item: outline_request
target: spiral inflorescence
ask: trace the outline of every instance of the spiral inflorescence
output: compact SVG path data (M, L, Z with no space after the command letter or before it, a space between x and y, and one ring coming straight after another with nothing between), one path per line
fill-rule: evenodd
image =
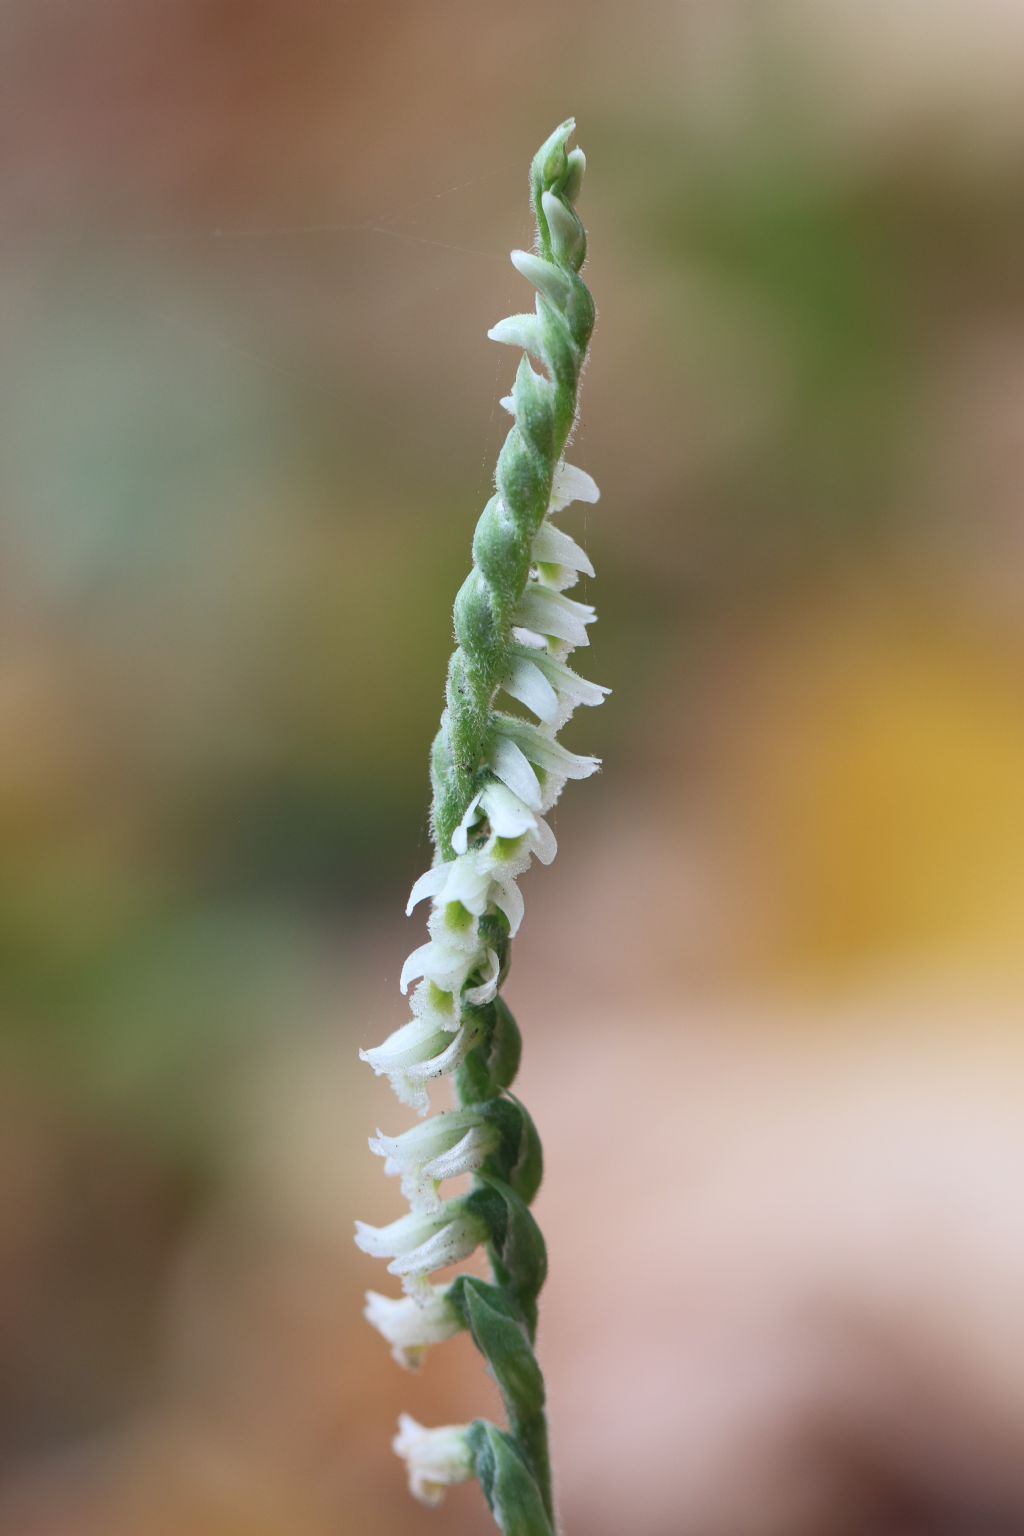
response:
M488 335L523 350L511 395L502 403L515 419L498 458L494 493L479 519L473 542L473 566L454 603L456 649L448 670L445 707L432 754L434 866L414 886L408 909L430 898L429 940L408 957L401 976L414 1016L377 1048L360 1053L409 1105L426 1114L430 1080L454 1076L458 1106L392 1138L379 1133L369 1144L401 1182L411 1212L385 1228L357 1224L357 1241L364 1250L387 1259L408 1293L399 1299L369 1293L366 1313L404 1365L417 1365L427 1347L468 1328L500 1386L510 1424L506 1432L485 1421L428 1431L405 1417L395 1447L408 1461L413 1492L432 1502L448 1483L476 1474L505 1536L549 1536L554 1521L542 1375L533 1352L538 1296L547 1271L544 1241L529 1208L543 1171L540 1143L529 1115L509 1090L519 1065L520 1031L500 992L524 906L517 881L535 856L549 864L557 848L545 818L568 779L587 777L599 764L565 750L556 735L578 705L598 705L608 691L580 677L565 664L570 651L585 643L595 610L565 594L592 567L584 551L550 519L573 500L597 501L591 478L562 459L576 417L578 386L594 322L594 301L579 275L586 253L586 235L574 208L586 163L581 149L568 150L572 119L554 132L535 156L530 173L538 249L512 252L512 263L536 288L535 312L503 319ZM487 1245L493 1281L462 1275L446 1287L430 1283L430 1274ZM472 1173L471 1193L444 1201L439 1192L444 1179Z

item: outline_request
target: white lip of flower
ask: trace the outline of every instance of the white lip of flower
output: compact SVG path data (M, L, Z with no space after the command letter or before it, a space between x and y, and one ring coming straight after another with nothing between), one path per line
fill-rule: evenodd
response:
M465 1481L473 1476L473 1458L469 1443L468 1426L454 1425L426 1428L404 1413L399 1420L399 1432L393 1443L393 1450L407 1462L410 1490L414 1497L427 1505L436 1505L441 1502L446 1488L452 1484Z
M440 1203L436 1187L442 1180L477 1171L496 1148L499 1138L498 1130L473 1111L457 1110L439 1115L395 1137L388 1137L378 1130L377 1136L369 1140L370 1150L385 1158L385 1174L400 1176L403 1195L408 1199L413 1210L436 1211Z
M387 1271L402 1278L404 1287L411 1293L425 1292L424 1277L468 1257L488 1235L481 1219L466 1211L464 1200L456 1199L442 1204L437 1211L429 1213L412 1212L383 1227L376 1227L357 1220L355 1242L362 1251L373 1257L391 1259Z
M459 1028L459 1018L454 996L438 988L431 982L424 979L413 990L409 999L410 1007L414 1017L428 1023L436 1030L444 1030L452 1033Z
M387 1037L379 1046L359 1052L360 1058L372 1067L376 1075L386 1075L400 1101L422 1114L426 1114L430 1106L425 1084L429 1080L456 1071L478 1038L478 1031L471 1025L463 1025L454 1029L440 1028L429 1018L415 1018Z
M372 1291L367 1292L364 1316L392 1347L392 1355L398 1364L409 1370L417 1370L428 1347L445 1342L462 1331L464 1325L447 1297L446 1288L431 1286L422 1297L391 1298Z

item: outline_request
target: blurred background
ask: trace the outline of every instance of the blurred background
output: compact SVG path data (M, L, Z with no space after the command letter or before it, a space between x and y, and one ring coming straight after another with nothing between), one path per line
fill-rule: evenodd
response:
M528 914L508 991L527 1038L520 1088L544 1135L549 1173L537 1207L553 1256L541 1328L565 1530L594 1536L803 1536L807 1532L1024 1531L1024 947L1024 96L1024 9L1012 0L577 0L558 6L327 0L6 0L0 66L0 968L0 1524L5 1536L465 1536L491 1528L476 1488L455 1489L441 1514L413 1505L388 1445L401 1409L431 1424L499 1410L465 1339L405 1378L360 1316L362 1290L387 1278L351 1245L352 1217L385 1222L403 1208L365 1139L409 1118L354 1054L404 1021L397 971L421 930L401 916L408 887L429 861L427 751L441 703L453 598L507 422L497 406L516 362L484 332L526 299L506 252L531 240L525 171L535 146L571 112L591 164L583 199L599 318L573 459L596 475L604 499L565 516L596 562L600 622L582 669L615 692L567 738L606 766L557 809L560 860L526 880Z

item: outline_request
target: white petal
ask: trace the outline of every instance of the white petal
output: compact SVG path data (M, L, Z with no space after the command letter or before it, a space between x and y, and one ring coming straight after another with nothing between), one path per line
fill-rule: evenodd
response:
M524 898L513 878L503 882L496 881L492 887L492 902L505 916L509 924L510 936L514 937L518 931L524 915L525 907Z
M500 398L499 404L508 414L514 417L516 413L515 408L515 403L512 394Z
M492 832L501 837L514 838L535 827L537 819L533 811L504 784L494 781L484 789L482 801Z
M422 1172L433 1180L440 1181L473 1172L481 1166L497 1145L498 1133L492 1125L481 1125L470 1128L456 1145L439 1154L423 1167Z
M573 502L597 503L601 494L595 482L589 474L578 468L563 462L557 466L554 473L550 506L550 511L558 511Z
M487 892L488 878L486 872L481 870L473 852L461 855L445 867L450 871L444 890L445 902L457 901L468 911L478 918L487 908Z
M400 989L404 996L407 992L412 981L426 976L426 965L427 959L433 947L433 941L413 951L405 960L400 977Z
M404 1249L394 1257L387 1267L389 1273L405 1278L423 1277L437 1270L459 1262L474 1252L486 1235L480 1220L460 1213L445 1221L413 1249ZM414 1220L421 1221L425 1219L417 1216Z
M448 1032L436 1028L428 1020L414 1019L390 1034L381 1045L359 1052L360 1058L371 1066L378 1075L398 1071L434 1055L439 1048L447 1048L449 1037Z
M440 1205L436 1186L442 1180L472 1172L479 1168L497 1144L498 1132L494 1126L482 1121L476 1111L463 1109L441 1114L392 1138L379 1133L369 1140L370 1150L385 1158L385 1173L401 1177L402 1191L415 1212L436 1212Z
M568 781L565 775L554 773L548 773L545 777L542 800L542 810L546 815L556 806Z
M409 955L403 967L400 979L400 989L405 994L412 981L425 977L434 982L442 991L459 992L469 971L473 968L473 954L432 940L420 946Z
M592 706L600 705L611 690L581 677L562 662L547 654L539 657L531 657L535 665L547 678L558 693L565 699L577 704Z
M406 915L409 916L417 905L425 899L433 897L443 889L447 876L446 867L442 864L438 864L419 877L412 887L406 909Z
M398 1258L418 1252L422 1247L448 1228L457 1213L444 1209L440 1214L428 1215L409 1213L382 1227L376 1227L361 1221L356 1221L355 1243L364 1253L377 1258Z
M437 1029L426 1020L417 1018L392 1034L381 1046L358 1053L378 1075L387 1075L396 1097L420 1114L426 1114L430 1107L425 1085L429 1080L456 1071L479 1038L479 1027L473 1020L455 1029Z
M488 330L487 335L490 340L516 347L540 359L544 358L540 327L537 317L533 314L518 314L503 319Z
M504 736L498 736L491 754L491 765L496 776L522 801L530 808L539 808L541 797L540 785L534 770L518 745Z
M573 753L564 747L557 741L526 722L505 720L500 727L520 746L527 758L547 774L559 775L564 779L582 780L596 772L600 765L600 759Z
M477 818L476 814L481 796L477 794L471 801L452 837L452 846L457 854L466 853L468 846L468 833Z
M370 1149L376 1154L385 1158L385 1173L399 1174L421 1166L448 1149L479 1123L479 1116L474 1113L458 1110L437 1115L430 1120L414 1126L395 1137L388 1137L378 1130L376 1137L369 1138Z
M510 253L512 263L521 274L560 309L565 307L572 293L571 281L556 264L534 254L521 250L514 250Z
M536 830L531 837L534 852L542 864L549 866L553 861L557 853L557 842L553 832L547 823L542 817L538 817Z
M512 631L513 638L517 645L532 650L547 651L548 645L546 637L533 630L520 626L513 626Z
M540 633L562 640L574 646L585 646L589 644L586 628L596 617L595 610L589 605L581 604L531 580L527 585L515 613L517 622Z
M528 707L542 721L552 721L558 714L558 697L544 673L530 660L518 655L513 655L511 666L501 684L509 695Z
M596 574L589 557L571 537L546 520L541 525L532 545L533 558L537 561L562 565L592 577Z
M436 1055L411 1064L401 1070L401 1077L411 1083L426 1081L455 1071L477 1040L477 1032L464 1025L453 1035L444 1036L450 1043Z
M466 1002L476 1006L482 1006L493 999L497 991L500 966L497 955L493 950L488 949L486 969L484 979L477 985L465 989L464 996Z

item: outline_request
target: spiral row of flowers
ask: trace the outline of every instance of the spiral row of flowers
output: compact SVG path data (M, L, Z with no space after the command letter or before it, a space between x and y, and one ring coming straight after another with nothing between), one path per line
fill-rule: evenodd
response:
M400 978L413 1016L378 1047L359 1053L378 1074L386 1075L400 1100L425 1116L430 1107L428 1084L445 1076L454 1079L457 1106L392 1137L379 1132L369 1143L400 1184L411 1211L384 1228L357 1223L357 1243L366 1252L385 1259L406 1294L391 1297L369 1292L366 1313L402 1365L416 1367L427 1349L468 1327L503 1391L509 1431L485 1422L428 1430L403 1417L395 1448L407 1461L413 1494L433 1503L448 1483L477 1475L505 1536L545 1536L554 1526L542 1379L533 1352L538 1296L547 1269L543 1240L529 1209L541 1178L541 1146L529 1115L509 1091L519 1062L519 1031L500 993L525 906L518 882L535 858L549 865L557 846L546 818L568 780L589 777L599 762L566 750L557 735L578 706L600 704L607 690L582 678L566 664L571 651L586 644L594 609L566 594L592 567L586 553L554 520L569 503L599 499L594 480L562 459L575 419L579 378L593 326L593 300L579 276L587 241L574 207L586 165L582 150L566 148L574 125L569 119L540 148L531 171L538 250L512 252L513 265L537 288L534 312L504 319L488 335L524 351L506 407L515 420L498 458L494 493L480 518L473 541L473 567L455 602L456 649L449 667L445 710L432 754L434 865L413 886L407 911L429 900L428 940L409 955ZM493 1282L466 1275L441 1286L430 1277L483 1246L489 1250ZM445 1180L473 1174L470 1194L443 1199Z

